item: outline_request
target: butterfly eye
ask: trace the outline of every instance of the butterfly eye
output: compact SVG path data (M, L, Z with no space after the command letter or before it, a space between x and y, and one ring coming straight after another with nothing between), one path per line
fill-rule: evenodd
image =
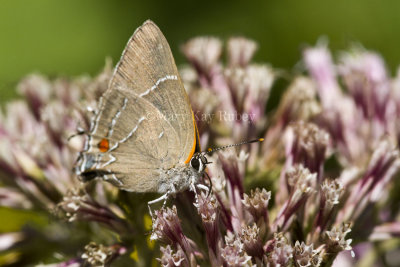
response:
M193 168L197 171L199 171L201 163L199 158L197 157L192 157L191 162L190 160L190 164L192 167Z

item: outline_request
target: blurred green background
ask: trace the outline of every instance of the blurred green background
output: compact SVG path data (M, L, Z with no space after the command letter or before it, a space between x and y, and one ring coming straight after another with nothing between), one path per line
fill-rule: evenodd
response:
M260 49L256 56L257 61L270 62L274 67L290 69L299 61L302 47L307 44L315 44L319 37L327 36L334 51L345 49L353 42L359 42L369 49L379 51L386 60L389 69L394 73L400 60L400 37L399 33L400 25L399 13L400 1L396 0L346 0L269 0L253 1L233 0L213 1L209 0L197 1L190 0L166 1L88 0L0 0L0 103L16 96L15 86L19 79L28 73L37 72L52 76L76 76L82 74L95 74L102 69L106 57L110 56L115 64L118 59L128 39L136 28L149 18L157 23L168 39L178 64L184 62L178 47L188 38L199 35L215 35L223 38L233 35L244 35L259 41Z

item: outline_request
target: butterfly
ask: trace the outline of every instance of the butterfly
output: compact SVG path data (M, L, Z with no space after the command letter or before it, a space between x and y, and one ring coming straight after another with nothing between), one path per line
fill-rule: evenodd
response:
M99 177L121 189L134 192L152 192L163 193L161 197L150 203L165 200L170 196L185 190L198 184L205 171L205 167L209 163L204 153L200 152L199 136L193 112L186 92L179 74L170 48L166 39L154 22L148 20L133 33L115 69L107 89L99 101L98 109L91 122L90 128L84 149L79 155L77 167L77 173L84 182Z

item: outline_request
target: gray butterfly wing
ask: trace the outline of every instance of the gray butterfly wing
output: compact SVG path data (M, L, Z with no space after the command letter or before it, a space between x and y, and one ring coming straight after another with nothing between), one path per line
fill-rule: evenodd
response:
M157 191L161 173L179 164L185 164L190 160L196 146L196 128L188 98L183 86L167 41L157 26L152 21L146 21L134 34L128 43L116 68L108 89L102 97L98 112L93 122L85 151L81 154L80 173L87 176L100 176L123 189L140 192Z
M136 31L127 46L117 67L113 78L110 87L119 87L126 88L129 92L132 87L136 94L153 104L169 121L178 134L180 141L175 148L179 149L180 155L179 160L187 160L191 153L196 137L196 133L194 120L188 97L184 88L180 77L171 51L167 41L161 31L152 21L148 20L140 27Z

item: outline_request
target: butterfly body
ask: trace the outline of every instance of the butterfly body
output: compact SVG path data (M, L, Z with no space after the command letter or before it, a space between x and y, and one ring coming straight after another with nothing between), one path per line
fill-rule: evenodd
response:
M168 170L160 170L160 179L158 187L158 193L165 193L169 192L172 194L183 191L189 188L191 183L196 185L202 174L192 168L189 164L180 164Z

